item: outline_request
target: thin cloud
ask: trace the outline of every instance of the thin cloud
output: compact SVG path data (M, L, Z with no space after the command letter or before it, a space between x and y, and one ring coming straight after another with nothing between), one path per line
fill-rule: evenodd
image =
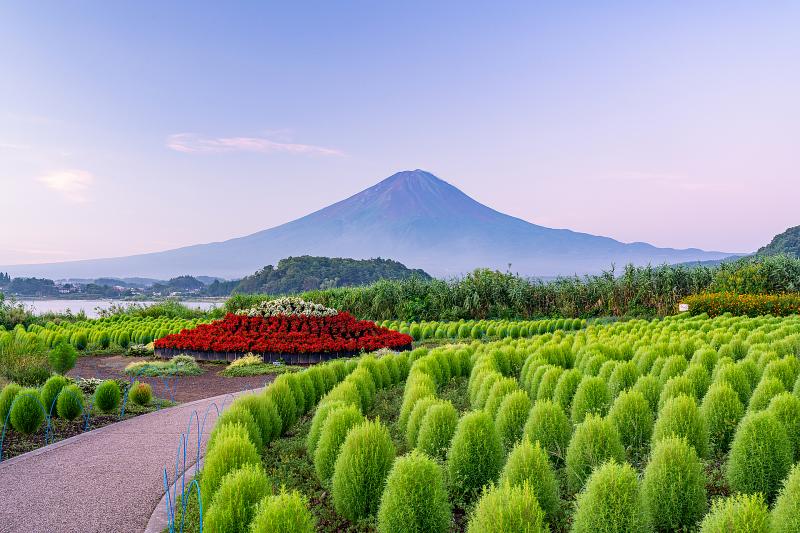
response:
M42 183L51 190L60 194L66 199L73 202L82 203L88 201L88 192L95 178L88 172L80 170L64 170L54 172L38 178L38 181Z
M190 133L171 134L167 139L166 146L173 150L185 153L214 153L251 152L268 154L273 153L284 153L300 155L343 156L344 153L336 149L312 145L277 141L261 137L222 137L218 138L204 137Z

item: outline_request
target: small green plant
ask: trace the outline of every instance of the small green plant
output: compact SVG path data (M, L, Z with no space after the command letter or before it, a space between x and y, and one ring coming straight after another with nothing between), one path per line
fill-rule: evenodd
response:
M299 415L298 411L292 391L289 385L286 381L276 379L267 388L264 394L267 398L271 399L278 411L281 421L281 432L285 431L293 425Z
M328 400L326 399L318 405L312 418L311 425L306 440L306 450L308 455L313 458L319 441L324 423L331 412L337 408L347 405L345 402L338 400Z
M440 401L428 409L421 423L416 443L418 449L432 457L442 461L446 458L446 454L458 423L458 412L450 401Z
M14 399L23 388L15 383L10 383L5 386L0 394L0 432L2 429L2 425L5 424L7 417Z
M277 409L271 399L261 394L252 393L242 395L235 400L234 404L242 407L249 411L260 431L260 437L261 443L265 446L280 435L281 427L281 421Z
M334 474L335 464L341 448L350 429L363 422L364 418L360 411L352 405L347 405L333 410L326 419L321 432L320 438L314 453L314 464L317 477L323 485L328 485Z
M587 480L586 488L578 495L572 529L574 533L614 532L625 533L645 533L651 531L649 519L640 496L639 484L636 473L630 465L618 463L612 460L598 467Z
M389 471L394 460L396 451L388 429L377 420L364 422L349 431L336 460L332 482L332 495L335 508L338 514L353 521L372 515L376 513Z
M78 386L74 385L68 385L61 390L56 401L56 409L59 417L66 420L73 420L83 413L84 407L84 396L83 392Z
M38 431L45 419L46 415L37 390L32 388L21 389L16 395L12 404L10 414L10 421L13 428L17 431L26 435L30 435Z
M121 391L118 383L113 380L104 380L96 389L94 395L94 404L101 412L106 413L112 412L119 407L121 399Z
M445 533L449 531L451 518L450 506L444 485L442 469L436 462L418 451L413 451L409 454L396 459L388 475L385 489L382 495L378 512L378 530L383 533Z
M783 384L778 378L772 377L766 377L758 383L751 396L748 406L748 412L756 411L766 409L773 397L786 391Z
M517 390L505 396L499 408L495 419L495 423L505 450L510 450L523 435L523 431L531 409L531 402L527 393L521 390Z
M767 533L769 529L769 512L761 494L737 494L726 498L719 498L714 501L709 512L702 521L700 528L700 533Z
M709 432L709 442L712 453L716 455L727 453L737 425L744 414L744 407L736 393L727 382L721 381L710 386L703 400L700 410Z
M496 480L503 465L504 454L499 435L490 416L484 411L474 411L464 415L459 421L447 455L447 468L450 487L450 493L468 502L474 499L484 485Z
M565 413L571 412L571 404L578 387L583 378L581 371L577 369L571 369L563 372L560 376L553 394L553 400L562 407Z
M681 395L685 395L696 399L695 387L688 377L681 375L669 379L663 386L659 399L659 404L658 409L659 413L667 401Z
M71 344L64 342L59 342L48 352L48 360L51 368L59 374L65 374L75 366L78 354L76 349Z
M573 493L582 489L592 470L608 460L613 459L620 463L625 460L625 452L621 442L619 433L614 425L608 420L593 414L587 417L582 423L578 425L569 443L566 454L567 482L568 487Z
M642 375L637 381L632 389L633 391L641 393L647 400L654 415L658 412L658 407L662 386L660 381L655 377L651 375Z
M630 361L617 365L614 369L608 381L608 387L611 398L615 398L622 392L634 386L640 375L639 371L635 363Z
M778 532L793 532L800 531L800 463L792 468L779 493L774 506L771 517L771 531Z
M261 468L261 459L253 443L247 438L232 433L224 436L220 435L214 442L213 446L207 451L201 477L201 492L203 505L207 508L213 504L214 497L223 479L228 473L232 472L245 465L252 465Z
M708 429L694 398L684 395L680 395L667 401L660 411L653 430L652 441L653 445L663 438L674 436L685 437L689 443L694 447L700 457L706 457L709 442Z
M759 411L745 415L735 433L726 467L726 478L730 486L734 491L751 494L759 492L769 501L773 500L781 482L788 473L793 461L792 447L784 427L770 411Z
M604 417L610 406L611 398L605 381L599 377L585 377L581 382L577 389L572 402L571 417L573 424L579 424L590 414L597 414Z
M508 483L512 485L521 485L527 482L531 487L548 521L553 522L559 512L559 498L558 483L552 466L546 452L537 441L534 445L526 437L515 445L508 456L507 460L500 477L500 483Z
M770 403L768 409L784 427L792 445L795 461L800 460L800 398L792 393L785 392L778 395L773 398Z
M559 465L563 463L572 433L572 427L566 415L559 405L549 400L539 400L534 404L524 428L524 436L534 442L538 441L554 463Z
M221 481L212 503L208 506L203 518L204 528L209 531L215 531L235 533L245 533L250 530L249 525L255 514L257 504L271 492L271 484L260 464L245 464L239 468L226 474Z
M264 444L262 438L261 428L255 418L245 404L241 402L237 399L227 408L221 413L210 438L214 439L214 432L225 425L238 423L245 427L248 434L248 438L253 444L258 452L263 450Z
M132 385L128 393L129 399L135 404L141 406L148 406L152 400L152 387L147 383L136 381Z
M747 375L740 365L737 365L730 362L724 363L720 362L716 368L713 381L716 383L726 381L737 394L742 404L747 405L752 391L752 387L749 379Z
M614 402L609 412L608 418L616 427L619 432L622 444L626 449L636 451L645 449L649 443L653 428L653 415L649 404L644 396L639 392L631 390L621 392Z
M40 397L46 413L51 416L56 414L56 399L63 388L69 383L67 379L61 375L54 375L47 380L40 391Z
M515 391L520 390L517 383L516 379L512 378L504 378L495 382L490 391L485 404L484 408L493 419L496 415L498 410L505 396Z
M250 527L250 533L314 533L316 529L316 520L309 510L307 499L297 491L287 492L283 489L278 495L266 497L257 507L255 516Z
M467 533L513 533L517 532L536 533L545 533L549 531L545 516L539 504L532 488L526 483L515 486L506 483L498 486L489 486L484 492L477 504L470 518Z
M660 440L655 446L645 470L642 485L642 494L653 526L660 531L670 531L693 530L694 526L702 517L706 510L706 481L702 464L694 448L683 438L671 437Z
M436 397L432 396L428 396L417 401L408 419L405 432L407 447L413 449L416 445L417 437L421 423L429 408L436 404L438 401Z

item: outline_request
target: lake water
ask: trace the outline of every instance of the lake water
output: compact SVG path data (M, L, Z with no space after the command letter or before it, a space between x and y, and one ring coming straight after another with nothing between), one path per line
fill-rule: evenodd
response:
M38 314L49 312L64 312L68 310L77 313L82 310L91 318L96 318L98 315L96 308L106 309L115 304L122 305L129 305L134 303L140 305L151 305L158 302L149 301L135 302L119 300L68 300L64 299L48 300L31 300L21 299L17 302L24 304L26 308L31 309ZM206 310L214 306L220 307L223 302L195 301L181 301L186 307Z

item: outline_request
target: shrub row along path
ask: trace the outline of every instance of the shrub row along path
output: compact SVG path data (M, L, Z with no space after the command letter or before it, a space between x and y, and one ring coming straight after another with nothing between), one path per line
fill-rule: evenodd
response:
M143 415L76 436L0 463L0 532L36 531L41 532L143 532L151 515L163 495L163 468L167 467L171 482L174 475L175 457L179 435L186 430L191 413L196 410L201 416L213 401L219 405L226 398L230 403L230 396L224 394ZM243 390L241 384L231 379L231 392ZM216 418L212 413L206 424L206 437ZM194 463L194 458L187 456L187 467ZM259 377L259 386L264 384L265 377Z

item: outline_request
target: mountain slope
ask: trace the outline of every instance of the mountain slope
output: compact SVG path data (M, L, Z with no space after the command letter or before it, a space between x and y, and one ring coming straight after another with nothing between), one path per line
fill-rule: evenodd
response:
M800 226L795 226L788 229L782 233L775 236L769 244L759 249L756 254L763 255L790 254L800 258Z
M291 222L246 236L222 242L197 245L162 252L119 258L78 261L41 265L23 265L0 268L16 275L57 277L138 276L166 278L181 274L203 274L231 278L240 277L287 256L309 255L360 258L382 257L395 259L412 268L421 268L434 275L443 276L460 274L478 267L506 269L510 262L514 271L526 275L550 275L597 272L615 263L654 264L717 259L731 254L693 249L680 250L655 247L645 243L622 243L613 239L562 229L546 228L506 215L477 202L455 187L424 170L400 172L353 196Z

